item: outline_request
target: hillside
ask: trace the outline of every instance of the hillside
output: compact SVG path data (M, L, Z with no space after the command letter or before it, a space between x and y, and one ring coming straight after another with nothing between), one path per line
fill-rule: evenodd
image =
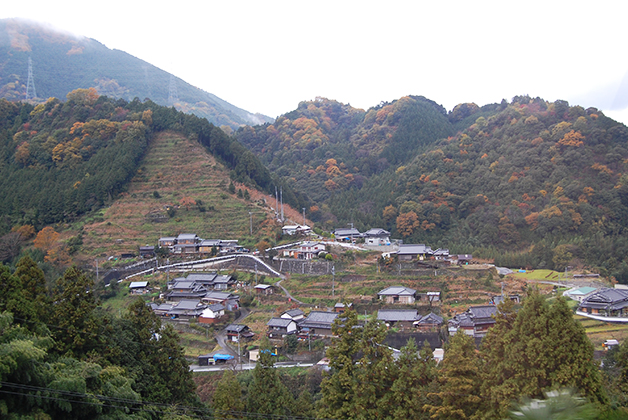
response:
M245 124L260 124L273 119L259 114L252 114L189 84L150 64L119 50L112 50L95 40L77 37L50 29L40 24L14 19L0 20L0 98L11 100L25 99L28 85L29 57L31 61L36 98L44 100L50 97L63 98L70 92L78 88L96 88L99 94L130 101L136 97L142 100L149 98L157 104L175 107L179 110L206 118L215 125L226 125L234 129ZM178 97L171 97L171 79Z
M159 237L193 232L206 239L245 239L254 245L256 237L273 237L277 227L274 223L271 209L264 204L271 198L238 183L235 188L246 192L250 199L240 198L228 191L229 170L198 144L175 132L167 131L156 135L136 174L130 182L126 191L109 206L94 214L78 226L83 228L83 254L93 256L109 256L129 252L136 253L139 246L156 244ZM255 236L249 236L251 219ZM253 213L250 220L249 211Z
M418 153L420 149L443 137L453 134L453 127L447 118L445 109L424 97L410 96L363 111L325 98L318 98L314 101L302 102L296 110L281 116L273 123L255 127L243 127L237 131L236 136L241 143L253 150L266 166L279 175L290 179L295 189L304 193L316 204L320 205L332 195L342 191L361 188L366 179L391 167L406 162Z
M628 129L596 109L570 105L564 101L551 102L527 96L516 97L511 101L479 107L472 103L459 105L448 113L432 101L412 95L365 111L325 99L301 103L298 109L282 116L273 124L242 128L236 133L239 140L257 154L263 162L311 200L310 216L329 229L351 223L362 230L380 226L407 242L428 243L434 247L448 247L454 252L478 252L503 264L562 270L569 266L586 267L628 282L627 242L623 234L628 224L628 179L626 175L628 156Z

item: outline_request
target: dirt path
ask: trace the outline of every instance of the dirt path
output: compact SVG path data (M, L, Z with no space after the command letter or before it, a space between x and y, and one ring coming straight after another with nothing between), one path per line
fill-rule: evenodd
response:
M281 282L284 280L279 280L281 281L275 282L276 286L280 287L288 299L292 301L296 302L300 304L304 304L301 301L295 298L290 294L286 288L281 285Z

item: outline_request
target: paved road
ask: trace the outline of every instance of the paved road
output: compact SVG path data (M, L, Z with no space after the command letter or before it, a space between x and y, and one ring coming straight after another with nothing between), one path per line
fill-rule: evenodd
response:
M191 365L190 370L194 372L208 372L226 370L234 369L241 370L250 370L255 368L256 363L243 363L242 366L237 365L237 363L226 363L218 365L206 366ZM315 365L312 363L276 363L274 366L277 368L300 367L311 367Z

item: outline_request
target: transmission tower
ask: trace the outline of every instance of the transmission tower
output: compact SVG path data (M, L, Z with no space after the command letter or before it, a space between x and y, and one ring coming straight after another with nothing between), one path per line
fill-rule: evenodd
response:
M32 66L32 61L30 57L28 59L28 75L26 93L25 98L26 100L33 99L37 97L33 75Z
M176 81L174 75L170 75L169 94L168 102L169 106L174 106L174 104L179 102L178 94L177 90Z

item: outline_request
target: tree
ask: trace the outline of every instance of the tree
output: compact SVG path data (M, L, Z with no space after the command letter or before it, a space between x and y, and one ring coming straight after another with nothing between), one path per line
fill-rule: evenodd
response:
M258 414L267 415L277 415L282 416L291 414L291 408L294 403L293 398L286 386L281 381L274 364L272 349L268 340L266 338L260 346L259 359L253 371L253 381L250 385L247 395L247 411Z
M417 214L413 211L406 213L402 213L397 217L396 222L397 230L402 236L407 237L411 236L415 231L415 230L421 226L421 222L419 220Z
M438 404L426 404L423 408L429 411L432 419L469 419L476 418L481 401L479 393L480 385L480 376L479 361L475 348L474 339L460 330L451 339L445 350L445 356L438 369L436 383L436 391L428 394L428 398L437 398Z
M56 242L59 235L53 228L48 226L42 229L37 235L34 241L34 246L42 250L47 253L53 246Z
M245 408L245 404L242 395L242 390L239 382L235 374L232 370L225 370L222 377L216 386L216 391L213 395L211 405L214 411L214 417L218 419L225 419L240 418Z
M55 349L58 354L72 356L80 359L90 354L97 356L102 347L101 321L94 312L98 304L96 297L93 291L93 281L75 266L65 270L64 275L57 280L52 296L53 305L50 315L50 323L56 327L52 332L55 340Z
M23 295L28 302L33 304L34 312L34 321L40 322L46 319L49 313L50 300L48 294L44 273L31 258L29 255L21 258L16 267L15 276L20 278L22 285Z
M397 367L397 376L390 390L391 397L387 400L392 408L392 418L396 420L415 419L429 418L429 414L425 412L423 408L428 402L427 397L428 387L434 379L436 364L434 360L432 350L426 341L418 355L416 343L413 339L409 339L407 345L401 348L401 354L395 363Z

